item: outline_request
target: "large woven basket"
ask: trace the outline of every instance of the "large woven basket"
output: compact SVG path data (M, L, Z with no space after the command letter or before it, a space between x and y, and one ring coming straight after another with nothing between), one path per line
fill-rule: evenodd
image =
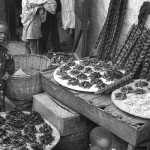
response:
M12 100L32 100L34 95L42 92L40 77L40 71L41 71L48 68L50 61L47 57L38 55L30 54L28 55L15 55L14 58L15 64L15 68L16 72L20 67L26 74L25 76L12 76L7 80L7 84L6 93L8 98Z

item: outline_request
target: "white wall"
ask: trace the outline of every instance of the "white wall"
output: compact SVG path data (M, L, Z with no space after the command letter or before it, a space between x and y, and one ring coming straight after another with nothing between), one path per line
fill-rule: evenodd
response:
M106 18L109 4L110 0L89 0L90 2L89 7L89 11L90 25L90 29L88 33L88 49L90 50L95 42L96 42L98 36L101 30Z

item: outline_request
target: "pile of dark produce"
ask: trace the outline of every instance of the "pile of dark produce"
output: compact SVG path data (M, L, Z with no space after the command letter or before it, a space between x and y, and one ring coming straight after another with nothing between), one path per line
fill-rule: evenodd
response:
M55 52L57 53L52 52L50 53L48 53L47 56L50 60L50 67L56 67L62 64L67 62L68 60L73 59L72 55L68 53L69 54L62 52Z
M28 112L24 112L19 108L14 108L14 109L5 114L2 114L0 117L0 148L3 149L7 150L11 149L11 150L15 149L26 150L34 149L32 150L45 150L47 149L49 145L51 145L55 138L52 133L53 133L53 129L51 127L49 123L48 125L38 112L34 112L36 111L30 113Z

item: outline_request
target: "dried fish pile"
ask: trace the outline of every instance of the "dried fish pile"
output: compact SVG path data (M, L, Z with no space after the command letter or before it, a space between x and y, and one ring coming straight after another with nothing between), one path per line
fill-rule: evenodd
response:
M53 141L54 143L55 138L53 135L53 130L50 124L47 124L40 114L39 113L34 111L35 112L28 113L30 112L24 112L19 108L14 108L14 109L8 112L4 115L0 116L0 123L1 121L0 128L0 145L1 149L22 150L34 149L35 150L47 150L49 145L51 145Z

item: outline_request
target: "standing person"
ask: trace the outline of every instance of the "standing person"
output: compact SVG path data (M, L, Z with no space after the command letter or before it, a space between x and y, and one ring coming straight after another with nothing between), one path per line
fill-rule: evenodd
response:
M75 27L75 14L74 10L75 4L75 0L59 0L61 1L62 11L62 15L61 13L62 19L62 26L64 29L65 30L69 29L70 30L74 29Z
M21 21L23 25L23 33L22 40L26 42L26 53L29 53L38 54L38 40L41 36L42 38L41 29L41 23L45 21L47 13L46 10L53 14L55 14L56 6L56 1L54 0L22 0L22 8Z
M7 47L6 49L8 42L8 26L5 22L1 22L0 20L0 84L1 86L0 93L3 93L3 102L4 112L5 110L4 100L5 92L5 86L6 82L5 82L9 77L10 75L14 73L15 68L15 64L13 59L9 52L8 51Z
M60 0L56 0L57 6L56 10L56 14L52 14L48 12L47 13L46 21L42 23L41 27L42 35L42 36L39 41L41 42L39 42L40 48L40 53L43 54L48 52L48 50L55 52L59 52L60 50L60 39L58 30L57 15L61 10L61 5Z
M68 40L66 41L64 41L60 44L65 45L72 45L73 47L74 39L75 23L75 14L74 10L75 6L75 0L60 0L61 2L62 9L61 16L62 24L62 28L68 32L69 34L70 35Z

